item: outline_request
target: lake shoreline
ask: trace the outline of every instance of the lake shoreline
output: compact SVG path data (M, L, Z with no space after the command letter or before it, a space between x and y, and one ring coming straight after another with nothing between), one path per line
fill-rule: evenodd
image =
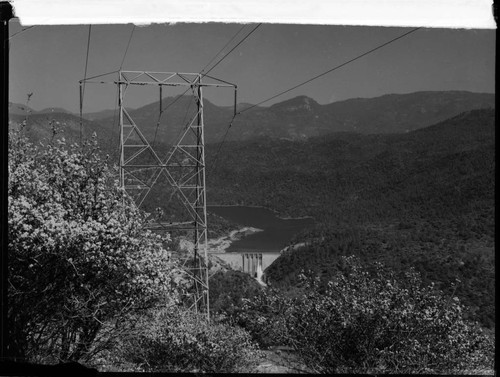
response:
M279 212L271 208L263 206L254 205L250 205L228 204L224 205L216 204L209 204L211 205L207 205L207 210L211 207L238 207L257 208L264 209L272 212L276 214L276 218L283 220L294 220L313 219L314 221L314 217L310 216L301 216L297 217L287 216L280 216Z
M233 252L251 250L262 252L279 252L289 245L292 239L304 229L311 227L315 223L315 219L311 217L289 218L280 217L278 212L262 206L252 206L230 205L217 206L211 205L208 210L234 224L240 224L233 227L236 228L248 227L262 229L257 235L255 231L248 233L241 231L227 235L228 231L223 237L213 241L214 245L213 249L219 249L222 251Z
M241 228L230 231L229 234L217 238L207 239L207 251L209 254L228 253L227 249L231 246L232 243L241 239L242 238L252 234L264 231L263 229L256 228L254 227L246 226ZM181 239L179 242L179 248L182 250L186 250L190 252L194 252L194 244L192 241L185 239Z
M207 244L209 254L210 253L228 253L227 249L231 246L232 243L241 239L242 238L252 234L264 231L263 229L256 228L254 227L246 226L239 229L234 230L230 231L228 235L226 235L216 238L212 239L208 239Z

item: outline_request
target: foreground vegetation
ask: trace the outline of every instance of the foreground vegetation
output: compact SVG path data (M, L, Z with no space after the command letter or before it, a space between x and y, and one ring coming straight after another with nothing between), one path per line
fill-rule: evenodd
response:
M456 373L466 370L493 369L494 343L478 324L463 320L463 308L457 297L445 295L432 285L427 286L423 284L418 273L411 270L401 277L397 278L380 264L374 264L371 273L354 257L341 257L341 272L323 287L318 277L301 275L300 290L292 297L276 292L265 292L251 299L244 299L241 309L234 317L238 324L246 328L261 345L268 346L278 343L290 346L311 370L321 373Z
M426 134L417 138L426 148L412 164L413 155L404 157L397 148L367 163L357 136L347 135L357 141L353 144L333 141L346 150L359 148L356 160L342 165L345 170L326 171L345 185L337 190L332 184L323 191L323 182L301 181L305 172L319 179L313 167L297 165L296 172L266 177L266 166L247 171L241 188L260 190L259 184L271 185L275 203L301 214L302 202L293 200L295 194L318 201L321 195L338 195L331 205L317 209L318 226L298 236L294 242L304 242L304 246L279 258L265 273L271 288L263 288L248 276L235 271L219 272L211 277L211 321L186 309L181 292L189 289L175 261L169 259L170 238L142 231L147 215L135 208L115 180L116 171L100 153L95 136L82 146L68 144L57 136L39 145L31 144L20 132L9 135L9 290L10 352L16 359L44 363L75 361L107 371L184 372L252 372L261 357L259 349L288 345L311 371L323 373L449 373L493 369L493 338L478 325L494 327L494 279L492 245L491 181L492 150L485 141L491 134L488 124L465 145L460 152L450 145L433 147ZM222 196L225 176L232 173L227 161L212 194ZM414 179L412 174L433 166L437 169L431 179L423 173ZM399 164L408 164L409 177L393 174ZM304 192L289 188L306 185L315 195L303 196ZM335 217L342 209L350 214L343 223ZM234 191L224 199L237 201L241 191ZM231 225L220 220L214 234ZM318 169L331 165L331 160L315 162ZM408 150L415 151L414 139L405 141ZM491 114L480 113L472 115L489 121ZM450 196L445 189L461 191L459 196ZM370 175L370 185L364 186L363 174ZM342 180L349 170L352 174L349 183ZM457 164L461 160L471 162L465 168ZM306 162L294 149L289 153ZM329 149L318 140L313 146ZM391 166L394 156L403 158ZM264 158L274 150L265 148ZM243 148L237 156L247 157Z
M311 270L323 277L324 285L337 273L336 265L341 255L356 255L365 263L382 262L397 274L402 274L413 266L427 285L433 282L447 294L456 294L466 306L466 316L489 328L495 327L495 281L494 264L495 210L495 110L474 110L435 125L404 134L384 135L364 135L352 133L342 133L301 141L257 139L251 141L226 143L223 152L231 158L219 158L216 170L208 177L209 199L224 204L258 205L276 209L281 215L314 217L317 226L296 236L290 243L306 245L278 259L266 272L267 280L273 287L290 291L296 287L301 269Z
M249 371L258 356L257 350L245 330L222 323L215 317L209 324L204 316L193 314L184 308L180 291L186 288L179 268L169 257L164 245L170 243L167 238L143 230L145 214L141 213L119 187L115 172L100 155L95 138L80 146L66 145L64 139L54 138L45 145L34 146L20 132L9 135L9 229L9 352L15 360L42 363L74 361L108 370L159 371Z

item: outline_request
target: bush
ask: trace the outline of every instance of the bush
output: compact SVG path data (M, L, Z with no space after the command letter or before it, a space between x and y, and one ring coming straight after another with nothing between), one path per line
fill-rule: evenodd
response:
M265 348L282 345L287 342L286 322L285 318L286 312L292 301L283 296L276 291L268 290L262 292L250 299L243 299L243 304L241 308L233 312L231 318L234 323L248 331L254 341L258 343L260 347Z
M289 343L308 366L321 373L453 373L488 368L492 369L493 343L481 330L478 325L465 322L462 317L463 308L456 297L446 297L432 286L423 287L419 275L412 271L406 273L406 281L400 283L385 272L381 265L377 265L374 277L361 267L359 261L352 257L343 257L347 271L330 282L324 292L320 292L318 280L310 280L307 295L293 302L286 313L286 328Z
M268 292L246 302L242 311L235 316L239 324L246 328L262 346L282 344L292 347L298 356L311 370L322 373L452 373L493 368L493 342L477 324L463 320L464 309L456 297L447 297L432 286L423 286L420 276L413 271L407 272L399 281L380 264L370 266L370 273L361 266L359 260L353 257L341 257L340 263L342 267L337 276L325 285L319 278L301 276L302 286L294 298L284 296L277 292Z
M34 146L18 133L12 133L9 138L8 221L9 272L9 307L10 353L14 356L37 362L84 361L109 346L114 334L119 334L128 315L148 309L157 303L176 299L171 283L171 272L174 267L168 259L168 254L162 245L165 240L142 229L145 215L136 208L115 179L116 173L100 155L95 137L81 146L65 144L63 139L45 145Z
M135 334L125 339L122 349L123 361L137 365L139 371L154 372L209 372L213 373L236 372L249 372L256 363L260 354L247 333L243 329L225 324L216 319L209 322L204 315L194 313L185 309L175 308L169 308L154 311L142 318Z
M224 314L230 316L236 311L241 309L243 299L252 297L262 291L262 287L257 281L247 274L240 271L227 270L229 271L219 271L212 275L209 282L210 286L210 311L217 314Z

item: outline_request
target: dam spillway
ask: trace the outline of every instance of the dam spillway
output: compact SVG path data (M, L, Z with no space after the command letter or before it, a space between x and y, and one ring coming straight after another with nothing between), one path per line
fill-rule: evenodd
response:
M256 277L264 272L266 268L270 266L280 255L280 252L269 252L247 251L241 251L243 252L219 253L211 253L211 255L215 256L223 261L233 269L246 273L253 277Z

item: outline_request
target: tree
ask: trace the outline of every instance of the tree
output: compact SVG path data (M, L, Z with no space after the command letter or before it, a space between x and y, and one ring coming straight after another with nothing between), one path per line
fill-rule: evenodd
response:
M143 230L145 214L141 213L115 180L116 172L100 154L95 135L81 146L65 144L64 138L35 146L24 137L21 132L10 133L9 144L8 212L9 258L9 312L11 352L18 357L38 362L87 360L97 353L110 346L113 336L123 331L126 320L132 313L139 313L160 302L169 302L176 299L171 282L171 271L175 268L163 246L167 239Z

